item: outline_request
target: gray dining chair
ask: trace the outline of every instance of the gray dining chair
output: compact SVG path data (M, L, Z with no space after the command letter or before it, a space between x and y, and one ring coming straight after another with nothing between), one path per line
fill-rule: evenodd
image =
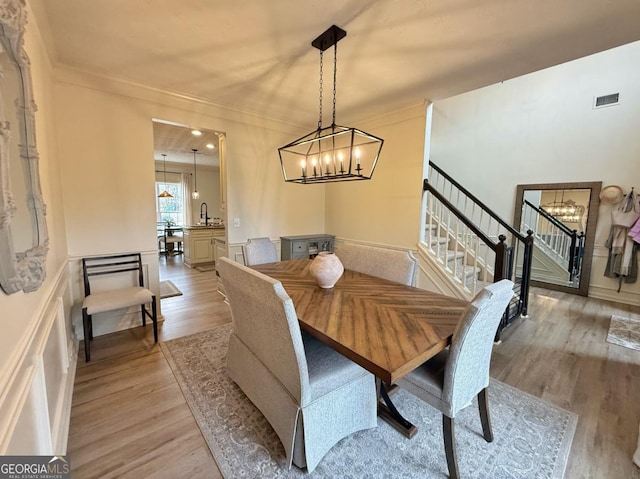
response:
M259 238L250 238L245 245L242 246L245 265L249 266L254 265L274 262L278 261L277 249L273 242L267 237L263 237Z
M335 253L341 261L345 269L347 269L411 286L415 286L415 280L417 269L417 260L410 252L354 243L341 243L336 245L335 249Z
M218 267L231 309L233 325L227 358L227 370L230 377L262 413L271 425L283 444L289 468L292 463L311 472L330 449L343 438L359 430L371 428L377 425L375 381L372 374L314 338L301 332L293 302L286 292L281 282L226 258L221 258Z
M492 443L493 437L491 426L487 393L490 379L489 370L493 342L498 325L513 295L513 283L505 279L487 286L477 294L467 309L465 315L455 330L450 347L423 364L395 383L439 410L443 416L443 429L444 443L449 475L453 479L459 478L454 432L454 417L477 396L484 439Z

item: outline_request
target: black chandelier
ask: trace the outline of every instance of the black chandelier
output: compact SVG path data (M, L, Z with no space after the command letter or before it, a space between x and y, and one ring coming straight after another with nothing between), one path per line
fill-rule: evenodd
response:
M371 179L382 148L384 140L356 128L337 125L335 121L336 115L337 42L346 36L346 31L334 25L312 41L312 46L320 51L320 98L318 126L316 130L278 149L284 180L290 182L308 184ZM323 69L323 52L332 46L334 47L333 104L332 124L327 127L322 127Z

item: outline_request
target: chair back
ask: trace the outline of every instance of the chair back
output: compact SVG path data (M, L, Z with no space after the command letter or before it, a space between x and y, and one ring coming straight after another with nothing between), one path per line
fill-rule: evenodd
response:
M85 297L90 295L93 283L92 278L97 277L105 278L99 286L100 290L108 290L117 287L136 285L142 287L144 286L144 281L141 257L141 253L128 253L112 255L82 258L82 266L84 293Z
M309 380L307 364L302 337L294 305L280 282L265 275L226 258L219 258L218 268L231 310L233 325L233 332L278 379L294 398L301 404L306 404L309 396Z
M245 245L242 246L245 263L248 266L276 262L278 261L277 249L273 242L267 237L261 238L250 238Z
M471 302L464 317L458 325L453 335L445 371L443 390L443 400L451 405L451 409L454 414L466 405L483 389L489 385L489 368L493 343L498 326L513 295L513 283L509 280L505 279L495 283L491 284L482 289Z
M395 250L379 247L350 243L342 243L336 246L335 252L345 268L351 270L411 286L415 286L415 281L417 261L413 255L407 251Z

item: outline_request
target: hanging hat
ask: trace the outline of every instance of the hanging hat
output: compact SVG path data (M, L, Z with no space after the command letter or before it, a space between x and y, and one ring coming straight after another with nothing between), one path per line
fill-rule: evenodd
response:
M613 205L619 203L622 199L624 195L623 189L616 185L611 185L602 189L599 196L601 203Z

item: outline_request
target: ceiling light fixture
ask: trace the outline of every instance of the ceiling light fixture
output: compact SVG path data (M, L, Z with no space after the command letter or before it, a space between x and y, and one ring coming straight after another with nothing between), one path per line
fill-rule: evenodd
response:
M165 188L158 196L158 198L171 198L174 196L168 192L166 188L167 184L166 179L166 154L162 154L163 158L163 162L164 182L164 188Z
M198 136L198 137L202 135L202 132L199 130L195 129L191 131L192 135L197 136Z
M278 149L285 182L293 182L307 184L371 179L383 145L382 139L353 127L340 126L335 123L336 115L337 42L346 36L346 31L334 25L311 42L312 46L320 50L320 93L318 129ZM333 109L332 122L329 127L322 127L323 68L323 52L332 46L334 47L333 96Z
M192 198L194 199L198 199L200 198L200 194L197 190L197 179L196 158L196 154L198 150L196 149L192 149L194 158L194 190L192 193Z
M214 149L214 147L215 147L213 143L207 143L206 146L208 149Z

